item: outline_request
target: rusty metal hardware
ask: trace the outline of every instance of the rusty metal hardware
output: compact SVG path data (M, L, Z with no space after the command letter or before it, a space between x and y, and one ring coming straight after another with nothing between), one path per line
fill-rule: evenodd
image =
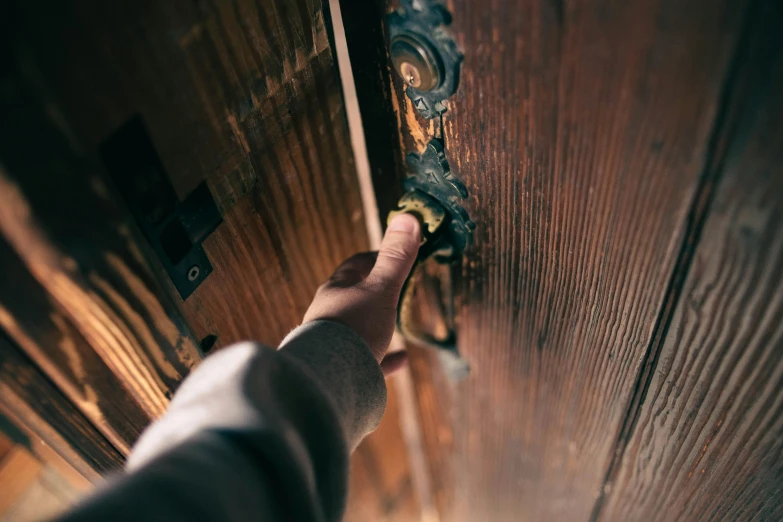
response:
M398 203L399 210L391 210L386 221L390 222L397 214L406 213L414 215L419 221L421 225L422 235L419 257L428 258L439 245L439 237L443 226L448 224L450 220L444 208L435 199L420 191L414 190L404 194ZM443 245L444 250L448 245Z
M406 161L409 169L409 174L404 181L404 189L409 192L417 191L426 195L443 208L448 218L447 225L432 252L439 261L446 262L461 259L463 251L469 247L475 226L460 203L468 197L467 187L451 172L444 150L443 142L436 138L431 140L421 154L409 154Z
M445 26L450 25L451 17L445 7L431 0L401 0L402 8L388 15L387 20L390 39L390 56L395 69L406 83L406 94L421 115L427 119L435 118L446 111L444 101L457 91L459 78L460 65L463 58L454 41L445 30Z
M403 183L406 191L398 203L398 209L389 213L388 221L401 212L409 213L417 217L422 225L422 242L415 266L403 287L397 313L397 328L403 336L417 342L441 349L446 352L451 376L462 377L467 373L467 364L458 357L454 325L452 282L460 265L463 252L470 244L475 225L459 203L468 197L467 189L450 171L441 140L433 139L422 154L409 154L407 161L410 173ZM447 267L446 276L442 278L439 292L449 330L445 337L438 338L416 330L413 325L413 298L423 276L423 263L430 259Z
M434 258L439 262L444 263L461 260L463 251L470 246L475 225L460 203L468 197L467 187L451 172L445 156L442 140L436 138L430 141L422 154L409 154L407 158L409 173L403 183L406 191L398 203L399 208L390 212L388 220L402 212L410 213L417 217L422 224L422 246L419 252L419 259Z

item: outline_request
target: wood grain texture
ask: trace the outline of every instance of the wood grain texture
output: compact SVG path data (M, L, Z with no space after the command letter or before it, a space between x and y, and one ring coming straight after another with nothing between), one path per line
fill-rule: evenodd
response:
M11 388L4 384L0 383L0 419L3 423L4 429L10 423L23 434L22 444L30 448L31 452L41 461L48 464L71 483L76 489L82 492L87 492L104 479L82 456L81 452L73 449L60 434L21 397L15 394ZM124 457L115 450L117 461L110 467L114 469L124 461Z
M454 437L453 427L451 419L460 405L450 402L453 385L442 370L438 355L432 348L408 344L409 362L418 401L418 411L425 453L435 508L440 515L450 511L454 501L455 490L453 465Z
M72 467L93 481L97 478L94 472L106 473L120 469L125 458L64 395L6 335L0 333L0 401L4 413L18 428L27 431L29 442L29 450L39 453L39 440L43 446L51 448ZM38 456L49 461L49 451ZM65 469L54 462L55 466Z
M16 444L0 463L0 514L6 511L36 480L41 469L41 464L23 447Z
M23 9L31 19L30 46L40 48L41 72L78 141L92 154L103 140L135 113L142 117L176 191L182 199L205 178L223 215L224 223L203 245L216 270L180 308L199 339L216 334L218 347L242 339L257 339L275 345L299 321L316 288L346 256L368 248L339 81L329 45L321 2L313 0L292 1L130 2L112 3L84 0L59 3L44 20L37 17L42 7L26 1Z
M455 417L455 520L473 520L481 516L499 520L587 520L601 488L608 461L674 265L685 218L703 168L722 86L742 20L743 3L653 0L638 2L593 1L588 3L515 2L453 3L455 37L465 53L464 82L444 121L444 135L455 174L469 186L471 215L478 225L475 248L469 253L460 326L460 349L474 370L452 399L461 405ZM516 8L517 17L503 15Z
M123 1L109 4L93 0L13 2L11 40L17 43L36 92L43 92L65 138L89 161L97 162L98 146L133 115L141 115L180 200L205 178L225 221L203 244L215 272L183 303L141 240L137 245L176 302L178 310L160 312L173 318L179 312L198 340L215 335L217 347L253 338L274 346L299 322L317 287L343 259L368 247L338 75L329 43L326 12L319 0L274 1L258 0L185 2ZM111 368L98 356L80 352L85 376L76 376L62 344L89 347L92 342L80 329L58 319L67 312L58 309L44 290L26 304L16 303L5 325L21 345L33 332L40 336L34 344L51 347L52 364L62 376L55 381L77 405L84 400L88 384L98 392L92 395L96 414L89 418L124 452L158 410L149 411L149 397L134 405L107 391L103 380ZM382 428L357 450L356 476L374 478L352 482L354 501L348 511L396 520L414 518L415 500L406 485L407 461L402 437L392 407ZM112 185L100 171L90 180L118 210L117 226L134 238L135 229ZM20 283L6 286L9 295L27 288ZM376 466L388 458L396 464L387 470Z
M453 172L465 182L471 195L467 207L478 226L475 245L467 254L463 281L458 289L464 301L459 318L459 349L472 366L471 377L456 385L421 384L435 389L440 398L432 404L445 405L452 438L450 458L439 457L452 474L432 481L453 485L452 502L441 502L444 520L588 520L599 492L677 255L685 219L702 172L723 83L742 21L744 3L670 0L561 2L495 0L488 2L447 2L454 19L451 31L465 56L460 87L443 118L443 135ZM360 59L368 50L358 52L354 69L375 67L367 85L378 97L363 115L367 126L380 105L398 122L403 150L416 150L441 130L439 125L419 120L394 77L395 96L385 97L388 69ZM443 423L423 410L425 432ZM392 161L377 160L400 179ZM384 132L386 122L372 128Z
M2 304L0 308L3 325L19 346L23 347L69 400L88 416L94 425L125 454L150 420L150 415L121 384L122 377L114 375L109 365L93 347L61 306L32 275L10 245L0 237L0 272ZM8 378L12 380L14 373L7 373Z
M721 148L713 166L719 178L682 291L661 344L660 353L636 422L615 475L611 477L604 508L597 514L599 520L780 520L783 516L783 316L783 152L783 53L781 49L783 10L778 3L762 0L748 26L749 41L739 56L726 121L721 130Z
M176 308L152 274L117 203L110 196L95 166L83 157L69 138L55 109L46 107L52 101L39 93L40 85L33 80L32 64L14 44L5 48L13 64L3 70L4 91L0 103L5 123L0 131L0 224L3 272L0 293L0 324L120 451L125 451L148 421L162 414L174 388L200 358L199 350L183 323L177 319ZM115 403L113 411L101 411L101 401Z

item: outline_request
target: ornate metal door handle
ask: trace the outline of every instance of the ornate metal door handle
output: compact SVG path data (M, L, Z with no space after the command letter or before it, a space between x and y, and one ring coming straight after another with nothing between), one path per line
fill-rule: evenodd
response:
M415 215L422 224L422 242L417 260L403 288L397 312L397 329L405 337L416 342L438 348L447 373L456 379L467 375L467 364L458 355L454 313L453 282L458 276L463 252L470 244L475 226L460 203L469 196L465 185L451 173L441 139L432 139L421 154L409 154L407 158L410 173L404 182L405 193L398 203L399 209L389 213L389 220L401 211ZM421 116L426 119L440 118L441 136L443 132L442 116L446 109L445 100L457 92L462 56L446 28L451 22L451 16L444 6L433 0L400 0L401 8L388 15L389 54L395 69L405 82L405 92ZM415 327L415 296L426 288L424 264L429 260L442 265L437 289L428 293L435 293L446 325L446 335L436 336Z
M406 160L411 171L404 183L406 191L398 203L399 208L389 213L388 221L401 212L413 214L422 224L422 242L416 263L403 288L397 312L397 327L401 334L410 340L438 348L457 356L456 335L454 328L452 283L460 266L464 250L470 245L475 227L461 203L468 195L467 189L450 171L444 152L442 142L438 139L432 139L422 154L410 154ZM443 314L449 327L448 334L443 338L437 338L432 335L419 331L414 327L413 298L422 275L423 263L429 259L449 267L447 281L441 280L440 301L448 301Z

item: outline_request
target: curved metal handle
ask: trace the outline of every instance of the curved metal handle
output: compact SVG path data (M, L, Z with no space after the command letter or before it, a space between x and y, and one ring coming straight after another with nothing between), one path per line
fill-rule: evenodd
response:
M451 291L448 299L450 303L442 313L448 328L448 334L443 340L432 335L416 330L414 326L414 308L413 304L416 288L423 275L423 260L417 260L410 274L404 283L397 311L397 329L404 337L414 342L447 351L456 352L456 334L453 327L454 322L453 311L453 294Z
M415 265L409 277L404 284L397 312L397 329L407 340L435 349L443 371L450 381L460 381L469 375L470 367L466 360L460 357L457 347L457 338L454 317L454 294L452 290L454 270L460 264L451 262L448 266L448 281L444 282L443 278L438 278L439 285L437 294L433 300L438 302L438 307L446 325L446 335L440 338L417 329L415 325L415 309L414 302L418 292L427 281L424 259L419 259ZM442 290L448 287L448 296L442 296Z
M412 341L436 348L451 377L460 378L467 374L468 365L458 355L455 328L453 294L454 268L460 266L463 252L470 244L475 225L460 204L468 195L467 189L459 179L451 173L441 140L436 138L431 140L421 154L408 154L407 161L410 171L404 182L406 191L398 203L399 209L389 213L388 221L401 212L409 213L417 217L422 225L422 240L417 261L403 286L397 310L397 329L405 337ZM440 291L448 287L448 299L439 299L442 315L446 320L448 331L446 337L440 338L418 331L414 326L414 296L422 278L424 262L431 258L441 265L448 265L448 283L441 282Z
M416 262L410 273L404 282L397 310L397 329L405 337L415 342L442 349L456 351L455 336L452 329L446 339L439 339L433 336L417 332L413 325L413 298L416 286L421 279L423 263L431 257L442 260L450 258L454 252L454 248L444 231L448 230L452 218L435 199L418 190L405 193L398 203L399 209L389 213L387 222L400 213L407 213L416 217L421 223L421 244ZM453 305L443 316L453 320Z

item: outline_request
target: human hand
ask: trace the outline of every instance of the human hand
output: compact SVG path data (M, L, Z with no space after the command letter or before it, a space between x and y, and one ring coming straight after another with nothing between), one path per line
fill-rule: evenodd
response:
M370 252L355 255L341 264L327 282L320 286L313 301L304 316L303 324L317 320L331 320L349 327L361 337L369 346L372 354L380 364L385 376L406 364L407 354L402 351L385 356L391 341L395 326L397 306L403 284L414 264L420 243L420 224L416 218L408 214L399 214L389 224L378 253Z

